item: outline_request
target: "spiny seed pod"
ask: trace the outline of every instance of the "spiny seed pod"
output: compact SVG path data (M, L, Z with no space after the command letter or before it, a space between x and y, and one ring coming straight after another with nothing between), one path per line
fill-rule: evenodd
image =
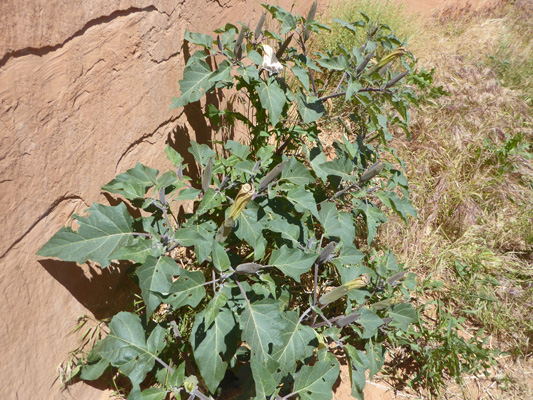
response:
M319 302L320 304L325 305L329 304L337 300L346 295L349 291L363 287L368 284L368 279L365 274L361 276L338 287L320 297Z
M324 248L318 257L316 261L317 264L320 265L327 261L330 257L335 249L337 245L337 243L335 242L331 242L326 246Z
M366 170L361 177L360 182L360 184L365 183L369 181L383 170L384 166L383 165L380 161L378 161Z
M256 28L254 32L254 40L258 41L257 40L261 34L263 25L265 21L266 16L266 12L262 14L260 18Z
M235 269L236 274L251 274L256 273L260 270L266 266L263 266L263 265L255 263L246 263L238 265Z
M343 327L348 325L358 320L361 315L361 313L356 311L338 320L336 323L339 327Z
M276 179L282 171L285 164L286 164L286 160L277 165L263 178L258 187L257 192L259 193L268 187L268 185Z
M202 188L205 194L210 185L212 173L213 165L213 157L209 158L208 162L203 172L202 173Z
M375 52L374 51L370 53L369 53L361 63L356 69L356 73L359 75L365 68L370 61L374 56Z
M292 33L284 42L281 47L280 47L276 53L276 56L279 60L283 54L290 43L292 39L293 35Z
M408 74L408 71L406 71L398 75L392 79L385 85L385 89L387 89L393 86L402 79Z

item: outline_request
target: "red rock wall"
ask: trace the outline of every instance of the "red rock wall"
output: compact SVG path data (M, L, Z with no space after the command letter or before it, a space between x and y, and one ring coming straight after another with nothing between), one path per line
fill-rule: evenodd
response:
M185 29L208 33L226 22L257 20L260 13L259 2L240 0L1 0L0 9L0 236L0 399L96 399L108 397L101 384L77 383L67 391L60 391L56 368L78 344L79 334L70 335L78 316L86 314L100 318L110 316L129 288L119 271L110 271L40 258L34 254L76 212L82 212L94 201L109 202L101 193L100 187L139 161L156 168L169 168L162 151L168 140L185 148L191 138L207 139L210 129L195 118L202 110L193 108L187 112L167 109L172 97L178 93L178 83L184 66L183 37ZM290 8L291 1L281 0L278 4ZM300 7L307 9L311 1L300 1Z

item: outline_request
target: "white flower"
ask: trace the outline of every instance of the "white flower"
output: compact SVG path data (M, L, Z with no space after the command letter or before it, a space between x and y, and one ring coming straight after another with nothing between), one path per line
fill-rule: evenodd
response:
M270 75L282 72L283 68L281 64L277 59L273 49L269 45L263 44L264 54L263 59L262 68L269 71Z

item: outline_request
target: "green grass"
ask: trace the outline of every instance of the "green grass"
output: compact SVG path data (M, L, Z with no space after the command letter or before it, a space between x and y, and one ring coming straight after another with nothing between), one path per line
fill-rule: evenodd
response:
M332 28L331 32L322 34L317 38L319 47L324 50L335 50L339 43L350 49L354 46L360 46L365 36L362 31L360 35L356 36L345 30L339 25L332 20L336 18L351 22L359 21L363 19L361 12L365 13L371 20L379 24L388 25L392 31L402 40L410 40L418 36L420 25L420 17L409 14L401 3L389 0L363 0L353 1L335 0L329 4L328 8L323 14L321 20Z

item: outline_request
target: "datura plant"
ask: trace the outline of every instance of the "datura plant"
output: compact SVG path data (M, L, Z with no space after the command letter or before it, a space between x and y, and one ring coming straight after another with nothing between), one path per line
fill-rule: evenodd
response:
M410 302L410 292L415 286L414 274L406 272L390 252L376 249L372 241L389 213L395 213L406 222L417 215L409 200L409 190L402 163L388 145L395 133L408 132L410 104L417 105L416 85L429 86L431 73L414 71L414 58L387 26L374 24L366 17L355 23L335 21L351 32L366 31L366 41L351 49L339 47L336 54L317 51L311 41L312 35L328 28L315 20L316 2L305 18L273 5L263 5L266 11L255 28L230 24L216 31L216 36L186 32L187 43L200 47L189 58L180 83L181 95L172 100L172 107L185 107L212 92L227 100L227 108L205 103L205 117L221 136L236 126L247 134L245 144L227 139L213 141L209 146L191 141L189 150L198 166L189 169L177 151L168 145L165 152L174 169L163 173L139 163L104 186L103 190L123 197L117 206L93 204L84 216L74 215L78 229L62 228L37 253L42 256L83 263L90 260L105 268L119 261L130 263L144 303L135 313L121 311L110 320L108 334L84 359L79 377L86 380L98 379L108 368L115 368L130 379L129 399L195 398L205 399L217 396L235 381L243 398L268 399L332 399L332 388L339 376L339 359L349 366L353 396L362 399L366 380L380 371L393 336L408 330L418 317ZM326 154L319 134L324 126L343 130ZM185 204L188 212L177 213L178 206Z

